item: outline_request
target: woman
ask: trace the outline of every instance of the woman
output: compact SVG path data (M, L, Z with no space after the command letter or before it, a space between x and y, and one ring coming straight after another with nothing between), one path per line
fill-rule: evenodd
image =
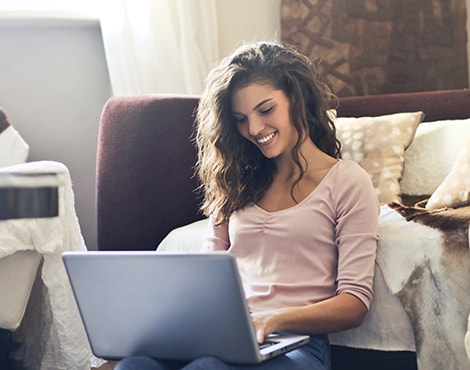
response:
M330 349L326 334L359 326L367 313L372 296L372 284L377 241L378 201L369 177L356 163L340 159L340 144L336 138L334 124L328 110L333 95L316 70L314 62L292 48L271 41L244 45L226 58L210 73L198 108L196 136L198 151L197 171L204 197L202 209L209 218L209 230L206 243L209 250L228 250L236 256L243 284L259 342L275 331L306 333L312 337L309 344L260 365L240 366L225 364L214 358L202 358L184 365L158 362L148 358L129 358L122 361L116 369L163 369L168 368L205 369L330 369Z

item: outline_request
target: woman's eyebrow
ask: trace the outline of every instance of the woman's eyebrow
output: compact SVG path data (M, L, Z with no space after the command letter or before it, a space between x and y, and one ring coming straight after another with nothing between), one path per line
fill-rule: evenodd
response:
M264 100L257 104L253 109L254 110L258 109L261 106L267 102L271 100L272 100L272 98L268 98Z
M253 109L253 111L257 109L261 106L267 102L271 101L272 100L274 99L272 98L268 98L264 100L257 104ZM242 113L234 111L232 111L232 114L242 114Z

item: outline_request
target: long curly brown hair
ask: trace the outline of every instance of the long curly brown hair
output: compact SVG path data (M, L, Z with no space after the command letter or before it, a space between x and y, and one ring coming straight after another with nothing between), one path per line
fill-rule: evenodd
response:
M317 64L291 46L275 42L258 42L242 46L236 50L209 73L197 111L196 120L195 140L198 151L198 160L196 166L196 173L200 181L203 198L201 209L206 216L215 213L216 225L226 221L233 212L261 199L265 192L272 182L276 169L274 161L265 157L255 145L241 136L232 113L231 100L234 91L253 82L269 84L276 89L282 90L290 102L290 119L298 135L298 140L292 151L292 156L301 173L292 187L291 196L294 187L303 177L305 170L299 158L302 139L309 135L318 148L336 158L340 158L340 144L336 137L336 130L328 111L330 103L335 98L323 77L317 72Z

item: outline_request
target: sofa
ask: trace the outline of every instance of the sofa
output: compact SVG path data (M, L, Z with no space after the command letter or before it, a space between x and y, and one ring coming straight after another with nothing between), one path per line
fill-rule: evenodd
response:
M470 363L465 351L464 339L470 307L469 207L467 174L470 143L470 89L339 98L331 108L336 120L343 158L355 160L369 172L381 203L379 242L376 270L374 308L361 328L331 335L333 369L442 369L470 368ZM199 186L193 172L197 152L191 139L199 96L168 94L147 94L128 97L112 97L103 108L99 130L97 158L97 248L102 251L121 250L144 250L197 252L204 234L206 220L198 208L200 201L195 190ZM459 189L451 188L457 177Z

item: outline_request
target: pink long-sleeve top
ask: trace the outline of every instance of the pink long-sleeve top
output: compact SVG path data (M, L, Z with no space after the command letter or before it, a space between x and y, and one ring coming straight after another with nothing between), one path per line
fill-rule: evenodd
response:
M357 297L369 308L372 295L372 288L378 233L377 234L379 206L376 194L368 174L354 162L342 159L334 165L316 188L302 201L290 208L274 212L269 212L254 204L248 206L233 213L228 222L216 227L210 219L206 244L208 250L227 250L236 256L245 294L252 313L270 309L307 305L327 299L343 292L347 292Z

